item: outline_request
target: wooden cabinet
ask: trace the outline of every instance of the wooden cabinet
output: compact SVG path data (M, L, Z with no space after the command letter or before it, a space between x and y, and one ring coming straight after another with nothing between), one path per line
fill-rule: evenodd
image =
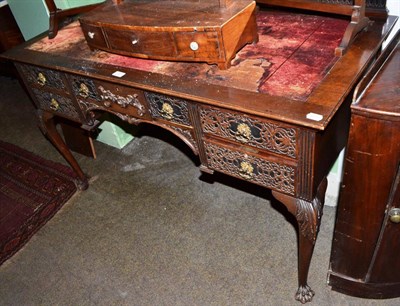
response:
M351 125L345 164L344 180L341 190L331 256L328 281L333 290L356 296L370 298L387 298L400 296L400 261L398 257L400 250L400 138L400 31L378 61L378 65L388 57L382 69L373 68L360 84L357 90L365 93L353 103Z

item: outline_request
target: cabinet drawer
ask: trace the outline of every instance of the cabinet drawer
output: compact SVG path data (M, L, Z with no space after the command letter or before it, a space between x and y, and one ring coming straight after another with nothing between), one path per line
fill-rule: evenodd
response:
M161 119L184 125L188 126L192 126L189 116L189 103L185 100L167 96L161 94L146 92L145 96L149 104L151 116L157 119Z
M145 57L149 56L172 57L176 55L176 50L172 35L168 32L158 32L126 31L116 30L108 28L104 28L105 33L110 49L121 51L124 51L135 54L139 56Z
M36 88L31 88L34 95L39 108L43 110L49 111L54 113L58 115L72 120L78 122L83 122L83 116L79 109L71 98L64 96L51 92L44 91L40 89Z
M175 33L175 36L178 53L178 57L184 59L217 59L224 58L224 54L221 54L221 49L219 45L219 39L218 34L215 30L210 32L179 32Z
M285 163L284 160L278 161L254 156L250 154L242 152L233 148L205 140L204 145L207 157L208 167L214 170L258 184L265 187L291 195L295 195L295 179L296 167Z
M50 90L54 89L59 90L66 91L66 86L64 80L63 74L57 71L51 70L44 68L36 66L21 64L16 64L21 76L26 80L29 85L35 87L42 88L46 90Z
M200 116L202 128L204 133L212 135L216 135L232 141L262 149L277 154L293 158L297 158L297 143L296 139L298 134L298 130L294 128L263 119L247 116L231 111L221 110L221 109L204 106L200 110Z
M75 96L79 102L81 108L85 110L100 109L118 114L131 116L137 118L147 118L149 117L143 92L141 90L111 83L89 79L84 77L73 75L69 75L68 78L71 84L72 89Z
M85 37L88 42L89 42L91 46L96 47L103 49L107 47L107 44L104 36L102 30L102 28L97 26L86 24L82 24L81 22L81 27Z

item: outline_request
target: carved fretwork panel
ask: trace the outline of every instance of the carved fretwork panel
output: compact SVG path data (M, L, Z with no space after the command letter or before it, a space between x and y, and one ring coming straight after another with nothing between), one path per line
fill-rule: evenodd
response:
M296 142L297 130L293 128L289 128L270 122L257 120L243 115L212 108L205 107L200 110L200 116L203 132L219 136L236 141L282 155L294 158L297 156L296 147Z
M70 98L66 97L53 93L41 90L34 88L31 89L36 97L37 103L39 103L38 108L45 110L50 111L56 114L73 120L78 122L82 122L82 118L80 112L79 114L78 108Z
M88 98L98 100L100 100L100 97L96 88L96 86L93 81L93 80L74 75L70 77L70 79L75 96L82 98Z
M184 125L191 126L188 107L188 102L184 100L155 93L145 92L145 96L149 104L151 116L154 118L159 118Z
M21 64L17 64L18 69L22 72L23 75L30 84L45 88L46 87L52 88L60 90L65 90L66 88L65 84L63 80L63 75L56 71L43 68L35 66Z
M247 180L274 190L279 191L291 195L295 195L295 167L281 163L270 161L249 155L241 152L228 149L224 147L213 144L214 143L204 142L207 157L208 167L214 170Z

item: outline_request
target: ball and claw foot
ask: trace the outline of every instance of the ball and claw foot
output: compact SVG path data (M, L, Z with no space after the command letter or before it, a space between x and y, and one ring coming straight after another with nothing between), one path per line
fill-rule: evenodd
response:
M300 286L297 291L295 297L295 299L299 301L303 304L310 302L315 294L315 292L307 285L303 285L305 286Z

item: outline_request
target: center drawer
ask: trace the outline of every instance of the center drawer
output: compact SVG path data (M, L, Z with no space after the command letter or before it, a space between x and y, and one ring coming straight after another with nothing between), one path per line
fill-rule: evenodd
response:
M80 105L84 110L93 109L100 109L122 115L126 115L138 118L145 119L149 118L146 101L142 90L111 83L87 78L75 75L69 75L68 78L72 86L72 90Z
M141 57L153 56L168 57L172 57L176 55L176 50L173 36L170 32L138 31L128 31L116 30L104 27L103 30L104 30L110 49L124 51L134 54Z

